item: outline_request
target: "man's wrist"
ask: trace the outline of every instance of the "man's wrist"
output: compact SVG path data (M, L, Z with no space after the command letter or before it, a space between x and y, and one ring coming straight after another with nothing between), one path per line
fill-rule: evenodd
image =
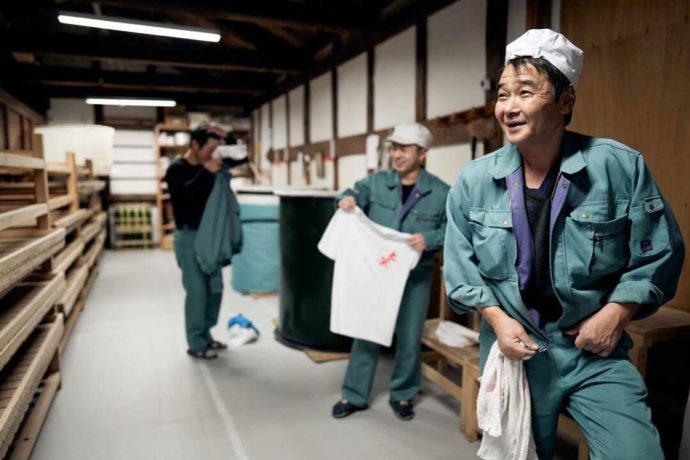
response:
M494 328L496 322L500 320L505 313L499 306L489 306L478 309L479 312L486 321Z
M632 319L641 307L641 304L627 303L623 303L611 302L605 306L607 308L614 311L618 319L620 326L624 328L632 321Z

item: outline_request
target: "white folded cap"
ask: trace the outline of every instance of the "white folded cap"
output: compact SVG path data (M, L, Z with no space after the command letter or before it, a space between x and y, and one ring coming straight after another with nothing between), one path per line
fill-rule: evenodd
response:
M403 124L395 126L393 133L387 138L387 142L392 142L403 145L417 145L423 149L427 149L431 146L433 138L429 130L424 126L418 123L412 123L408 124Z
M527 56L535 58L543 58L563 73L573 86L576 86L582 71L583 61L583 51L570 42L565 36L550 29L531 29L506 46L505 64L517 57Z

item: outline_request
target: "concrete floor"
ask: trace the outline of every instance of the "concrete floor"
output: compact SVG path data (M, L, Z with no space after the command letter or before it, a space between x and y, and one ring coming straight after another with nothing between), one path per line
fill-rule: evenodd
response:
M297 459L301 460L322 459L473 459L479 443L468 444L458 431L458 405L426 384L417 407L417 417L409 423L396 420L388 406L386 387L391 360L381 359L371 409L338 422L330 417L330 408L339 396L339 389L347 361L313 364L304 354L284 347L273 340L271 320L278 315L277 298L252 300L226 288L220 324L241 311L256 323L263 334L259 342L224 354L220 360L203 364L187 357L183 326L183 291L173 253L156 251L132 252L107 252L101 263L101 272L63 357L63 386L53 405L32 459L144 459L148 460L201 459ZM219 340L226 336L221 325L213 332Z

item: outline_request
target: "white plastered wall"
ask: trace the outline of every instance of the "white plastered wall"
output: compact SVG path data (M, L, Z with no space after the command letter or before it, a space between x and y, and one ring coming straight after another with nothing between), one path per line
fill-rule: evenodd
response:
M332 119L333 115L332 86L332 77L330 71L310 81L310 141L313 143L327 141L333 139L333 124Z
M465 0L455 3L429 17L427 28L428 32L427 99L427 118L433 118L485 105L485 92L481 85L481 81L486 75L486 15L487 9L486 0Z
M304 86L299 86L288 93L290 116L289 122L290 144L291 147L304 145Z
M429 150L426 165L427 171L437 176L449 185L453 185L464 168L472 159L471 143L465 143L432 148ZM478 157L483 155L483 143L477 142L475 155Z
M337 190L343 190L353 186L355 182L363 178L367 175L366 162L366 155L362 154L352 155L339 158L337 162L338 176Z
M392 127L400 123L411 122L415 121L415 89L416 67L415 62L416 52L415 48L416 38L415 34L416 28L412 27L377 46L375 50L374 77L374 129L378 130Z
M346 137L366 133L367 127L367 58L366 54L362 54L355 58L338 67L338 137Z
M273 135L272 146L274 150L287 148L287 100L286 96L281 96L272 101L272 119Z

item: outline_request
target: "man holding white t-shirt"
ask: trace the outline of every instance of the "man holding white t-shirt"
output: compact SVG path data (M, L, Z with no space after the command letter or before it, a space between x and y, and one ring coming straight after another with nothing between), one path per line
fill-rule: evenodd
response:
M387 140L394 169L375 173L358 182L339 197L338 206L344 211L354 211L358 206L375 223L410 235L407 243L421 254L420 260L409 275L401 301L395 326L396 347L394 367L390 383L390 404L396 416L404 421L414 418L413 400L419 390L421 382L421 342L430 294L432 272L435 261L434 254L443 247L446 224L445 204L449 186L422 168L432 141L432 135L425 126L415 123L396 126L393 133ZM351 357L341 391L342 399L333 406L332 415L336 418L342 418L367 408L381 345L365 340L355 339L352 346Z

